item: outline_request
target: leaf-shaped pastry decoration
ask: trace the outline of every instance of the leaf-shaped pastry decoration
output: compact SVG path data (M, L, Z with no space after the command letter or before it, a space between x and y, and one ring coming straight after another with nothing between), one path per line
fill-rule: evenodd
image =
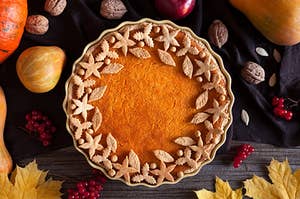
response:
M95 88L92 92L89 97L89 101L87 102L92 102L98 100L102 98L106 90L107 86L100 86L102 87Z
M182 68L185 75L191 79L193 74L193 65L191 61L188 56L185 56L185 58L183 62Z
M138 47L130 49L129 48L130 53L131 53L138 58L145 59L149 58L151 57L150 53L146 50L142 48Z
M168 52L158 49L158 54L160 59L164 64L172 66L176 66L176 64L174 60L170 54Z
M115 138L109 133L106 139L107 145L107 147L111 149L112 152L116 152L117 148L117 142Z
M139 41L144 39L144 33L140 32L136 32L133 36L133 38Z
M142 182L144 180L144 176L142 175L137 175L135 176L131 179L134 183L135 182L139 183Z
M168 163L173 162L174 160L174 158L168 153L162 150L154 150L154 154L156 157L157 158L162 161Z
M100 128L102 121L102 115L97 106L94 113L94 114L92 118L92 120L93 128L95 132Z
M139 172L140 172L140 161L136 153L132 150L131 150L129 154L129 165L130 165L134 168Z
M196 109L198 110L205 106L207 104L208 98L208 90L205 90L204 92L200 94L196 100Z
M195 124L199 124L205 121L210 115L206 113L201 112L196 114L195 114L192 120L191 119L191 123Z
M102 71L101 70L101 74L115 74L122 70L123 67L125 67L121 64L117 63L112 63L104 67Z
M192 138L188 137L180 137L176 139L175 140L174 142L179 145L186 146L190 146L195 144L196 143Z
M247 127L249 123L249 116L246 110L243 109L241 113L241 118L243 122L244 122Z

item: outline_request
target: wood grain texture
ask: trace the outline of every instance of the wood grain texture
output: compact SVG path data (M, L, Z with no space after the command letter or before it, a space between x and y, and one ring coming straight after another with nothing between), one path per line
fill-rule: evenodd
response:
M232 160L235 153L234 147L235 147L243 143L234 141L232 144L232 149L226 153L217 155L215 159L211 164L204 166L200 172L196 176L186 178L175 185L163 185L157 188L148 188L140 186L134 187L130 187L121 182L117 181L108 180L104 187L102 198L108 199L112 198L116 199L120 198L125 199L145 199L151 198L162 199L172 198L181 199L192 199L196 197L193 191L205 188L209 190L214 190L214 185L215 175L225 180L228 180L233 188L237 188L242 186L242 181L253 176L254 174L268 178L267 177L266 165L268 165L273 158L282 161L288 158L292 169L300 168L300 147L292 148L280 148L270 145L264 144L250 143L255 147L255 151L238 169L234 169L232 165ZM85 160L83 156L72 147L61 149L51 153L38 156L36 158L40 168L41 169L49 170L49 174L56 179L65 180L63 190L65 193L67 189L75 186L76 181L84 179L88 179L91 175L91 169ZM21 162L21 165L24 165L33 159L26 159Z

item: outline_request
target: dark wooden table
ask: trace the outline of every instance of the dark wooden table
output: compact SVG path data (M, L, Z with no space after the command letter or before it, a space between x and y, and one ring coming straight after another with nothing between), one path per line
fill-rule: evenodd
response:
M186 178L175 185L164 185L157 188L148 188L140 186L136 187L131 187L127 186L121 182L117 181L108 180L104 187L102 198L139 199L149 198L162 199L171 198L190 199L197 198L193 191L205 188L209 190L214 190L214 186L215 176L218 176L224 180L228 180L233 188L237 188L242 186L242 181L253 176L254 174L268 178L267 175L266 165L268 165L273 158L282 161L288 158L292 169L300 168L300 147L292 148L280 148L265 144L250 143L255 147L255 152L244 162L240 168L234 169L232 165L232 160L235 152L232 150L224 154L217 155L213 162L203 167L201 171L196 176ZM49 175L53 176L56 179L65 180L62 191L66 192L67 188L74 187L77 180L87 178L91 175L91 169L85 160L83 156L72 147L61 149L46 155L41 155L36 157L38 163L41 169L49 170ZM20 163L24 165L33 159L26 159ZM233 142L232 147L242 144L240 142Z

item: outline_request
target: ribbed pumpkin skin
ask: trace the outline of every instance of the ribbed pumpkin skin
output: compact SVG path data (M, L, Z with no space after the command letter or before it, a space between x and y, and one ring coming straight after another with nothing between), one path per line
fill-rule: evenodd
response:
M296 44L300 42L300 0L236 0L230 0L230 3L236 8L246 15L247 17L258 30L268 39L272 42L279 45L284 45L288 46Z
M0 0L0 63L3 63L17 48L20 42L22 35L24 31L24 27L26 22L27 14L27 0Z
M42 93L47 92L54 88L58 82L65 62L66 56L63 50L58 47L54 46L36 46L27 49L21 53L17 61L16 70L17 70L17 74L20 80L25 87L30 91L36 93Z
M4 137L3 136L4 132L5 120L6 120L7 108L5 96L3 91L1 87L0 88L0 173L10 173L10 172L12 169L12 160L10 155L6 148L4 141Z

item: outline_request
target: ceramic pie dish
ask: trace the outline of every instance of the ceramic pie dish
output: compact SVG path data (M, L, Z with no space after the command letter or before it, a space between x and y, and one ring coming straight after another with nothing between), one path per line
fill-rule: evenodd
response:
M67 117L66 128L73 138L75 148L84 155L91 166L102 171L108 178L122 181L131 186L142 185L153 187L169 183L176 183L185 177L197 174L202 166L212 161L218 148L223 144L226 138L226 132L232 121L231 111L234 98L230 88L231 80L223 65L220 57L214 53L206 41L198 37L188 28L180 27L169 21L156 21L149 19L143 19L136 22L124 22L117 27L103 32L98 39L86 46L81 57L74 63L72 73L66 84L66 95L63 106Z

